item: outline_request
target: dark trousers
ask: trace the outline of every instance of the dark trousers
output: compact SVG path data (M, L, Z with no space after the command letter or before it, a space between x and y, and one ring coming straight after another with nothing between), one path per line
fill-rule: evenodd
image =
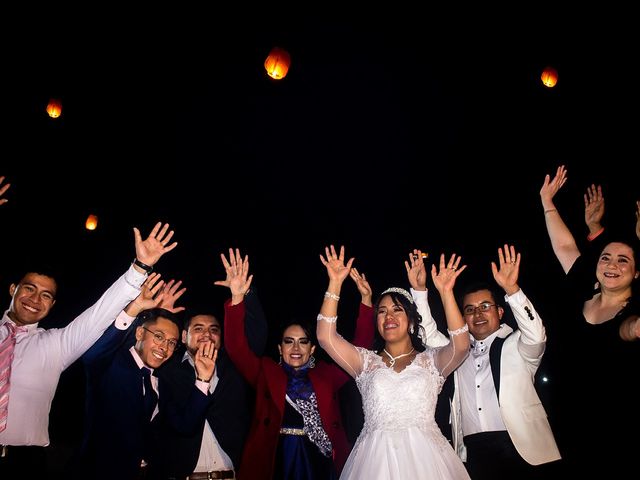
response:
M467 450L467 457L466 468L472 480L492 480L509 479L528 480L548 478L558 462L537 466L530 465L520 456L506 431L496 431L479 433L463 437Z
M41 479L47 476L47 467L45 447L37 446L0 446L0 479L13 479L30 480Z

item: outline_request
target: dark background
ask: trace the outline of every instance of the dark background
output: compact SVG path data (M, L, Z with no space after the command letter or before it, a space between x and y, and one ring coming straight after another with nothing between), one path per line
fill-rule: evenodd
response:
M567 164L569 181L555 202L577 237L585 237L582 195L592 181L604 185L608 220L633 229L635 202L640 196L637 179L637 36L624 25L629 13L592 11L564 16L538 8L526 13L477 16L431 11L425 16L408 9L381 13L371 19L289 18L279 9L255 13L252 19L193 11L150 12L151 16L80 12L81 22L66 14L34 20L28 16L7 17L18 32L5 42L3 139L5 148L0 171L12 185L1 208L3 264L0 279L6 289L12 273L31 260L43 258L60 267L60 297L44 327L64 325L98 298L102 291L126 269L134 255L132 227L137 225L146 236L156 221L169 222L180 245L157 265L164 278L183 279L188 289L184 304L207 302L219 311L228 292L211 284L224 276L218 255L233 246L250 255L254 280L272 325L292 316L316 317L327 276L317 257L327 244L344 245L377 293L392 285L407 286L403 261L411 248L423 248L433 261L441 252L461 254L469 267L460 281L491 277L489 263L504 242L514 243L523 256L520 283L549 322L554 321L554 289L563 275L548 243L538 192L545 174ZM82 372L76 365L63 375L52 413L52 441L73 444L81 427ZM287 78L276 82L267 76L262 64L273 45L287 49L293 58ZM348 283L340 304L347 335L357 308L358 292ZM541 85L540 74L547 64L559 70L559 82L552 90ZM44 111L50 96L63 99L63 116L53 121ZM83 230L88 213L100 216L97 231ZM542 367L561 355L551 348ZM65 415L76 427L61 426ZM436 291L430 297L438 312Z

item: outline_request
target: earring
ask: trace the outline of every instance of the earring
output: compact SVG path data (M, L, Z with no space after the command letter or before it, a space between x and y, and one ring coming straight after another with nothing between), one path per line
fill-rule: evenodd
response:
M282 365L282 355L280 355L278 363L278 365Z
M311 355L308 362L309 366L309 368L315 368L316 364L315 363L315 359L313 355Z
M410 334L413 335L415 331L414 326L413 324L412 324L409 329Z

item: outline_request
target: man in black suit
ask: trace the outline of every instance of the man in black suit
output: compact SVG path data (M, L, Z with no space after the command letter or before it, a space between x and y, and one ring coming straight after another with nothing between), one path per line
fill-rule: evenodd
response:
M153 421L156 442L152 456L149 477L156 479L163 479L208 478L235 478L235 470L239 463L252 412L253 392L236 369L223 347L221 324L215 316L208 312L195 311L190 314L182 333L182 341L188 351L166 363L158 372L161 395L160 400L160 413ZM194 429L188 428L172 419L173 413L184 411L189 406L189 390L197 374L194 368L194 356L202 344L209 342L213 343L217 356L214 373L209 386L208 406ZM244 298L248 305L247 312L246 333L252 349L262 355L267 337L267 325L259 300L253 291Z

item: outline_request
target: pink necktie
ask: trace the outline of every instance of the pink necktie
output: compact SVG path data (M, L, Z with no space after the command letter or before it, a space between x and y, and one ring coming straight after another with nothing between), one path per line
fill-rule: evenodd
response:
M13 358L16 341L16 331L24 328L16 327L13 323L7 322L5 324L9 332L8 336L0 344L0 432L4 431L6 427L8 412L9 394L10 382L11 366Z

